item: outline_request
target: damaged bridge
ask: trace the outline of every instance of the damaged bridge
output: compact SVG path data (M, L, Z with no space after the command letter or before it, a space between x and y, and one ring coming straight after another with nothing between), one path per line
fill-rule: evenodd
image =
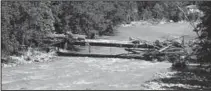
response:
M141 41L142 40L132 40L124 41L114 40L96 39L83 39L69 40L68 38L64 38L56 43L52 44L52 46L57 46L58 50L57 52L58 56L71 56L90 57L98 57L117 58L124 58L143 59L147 59L145 58L149 56L152 55L156 56L158 55L163 56L166 54L177 54L182 52L183 46L180 46L184 43L181 44L176 42L170 42L165 45L161 45L164 43L159 43L155 44ZM123 54L125 55L119 54L114 55L112 54L96 54L91 53L91 46L110 47L115 47L124 48L128 53ZM88 51L90 52L86 53L74 52L72 51L58 49L60 48L67 49L67 47L71 46L75 46L73 45L88 46ZM173 47L177 48L178 50L171 53L167 50L174 48ZM157 45L162 44L159 46ZM145 55L145 56L143 55L144 53ZM147 54L148 56L146 56ZM183 39L184 41L184 38Z
M147 43L143 43L135 44L130 42L132 41L124 41L110 40L105 40L99 39L95 40L91 39L87 39L83 41L77 41L72 43L73 45L77 45L86 46L86 45L93 46L99 46L114 47L119 47L130 48L134 47L139 48L154 48L154 46L146 44Z

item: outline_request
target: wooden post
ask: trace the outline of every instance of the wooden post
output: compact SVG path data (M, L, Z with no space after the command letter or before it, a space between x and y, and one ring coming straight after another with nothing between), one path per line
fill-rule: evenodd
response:
M69 43L65 42L64 47L65 51L67 48L68 44Z
M90 54L91 52L91 47L89 43L85 43L86 46L88 46L88 50Z
M111 51L111 46L110 49L110 54L112 54Z
M91 53L91 46L89 44L89 53Z
M59 51L57 46L56 49L57 53Z
M59 47L61 47L61 43L60 42L58 49L59 50L60 50Z
M184 36L182 36L182 42L183 48L185 44L184 43Z

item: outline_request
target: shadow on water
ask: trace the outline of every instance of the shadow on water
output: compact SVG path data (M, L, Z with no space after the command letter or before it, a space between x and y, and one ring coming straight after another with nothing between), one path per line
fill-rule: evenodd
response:
M168 84L180 84L185 85L185 87L183 86L178 85L177 87L177 85L171 86L162 86L162 88L167 89L184 90L211 90L211 72L208 72L202 67L194 65L189 65L188 67L181 69L183 68L177 69L179 68L171 68L172 71L176 71L175 75L174 73L169 79L168 77L156 79L153 81L158 81L159 83Z

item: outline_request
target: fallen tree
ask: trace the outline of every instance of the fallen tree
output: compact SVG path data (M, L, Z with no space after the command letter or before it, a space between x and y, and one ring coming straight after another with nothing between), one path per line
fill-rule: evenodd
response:
M133 47L135 48L125 48L125 50L131 53L136 54L143 54L143 57L147 60L155 60L162 61L167 60L171 62L176 62L176 61L180 62L181 61L185 61L184 59L188 57L189 57L186 49L185 48L184 41L184 37L182 36L171 40L165 40L161 42L162 41L157 40L154 42L148 42L143 40L132 38L129 39L132 43L136 44L143 43L143 42L147 44L147 45L154 46L154 48L148 49ZM176 41L179 39L182 41L180 42ZM183 56L185 57L182 57Z

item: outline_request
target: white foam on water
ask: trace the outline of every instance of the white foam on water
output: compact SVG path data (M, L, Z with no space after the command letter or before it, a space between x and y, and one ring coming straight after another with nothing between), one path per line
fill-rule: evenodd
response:
M18 70L13 71L16 73L26 74L30 74L34 72L25 71L19 70Z
M139 77L143 76L143 74L132 74L135 76Z
M101 68L101 66L97 64L90 64L91 67L94 67Z
M74 81L73 84L90 84L94 82L89 82L84 80L80 80L78 81Z
M130 86L127 84L113 84L108 86L119 88L119 87L122 88L126 88Z
M39 65L39 69L48 69L49 67L49 65Z
M190 89L190 88L194 89L192 88L199 88L200 86L195 85L181 84L177 84L167 83L169 84L164 83L154 82L150 82L144 85L146 88L145 90L168 90L162 87L169 87L167 88L174 87L178 87ZM167 89L170 90L174 90L172 89Z
M34 79L32 80L36 79L40 79L47 78L47 75L36 75L34 76L29 76L22 79L27 80L31 80Z
M49 87L46 86L42 86L44 87L37 87L32 90L44 90L45 88L45 90Z
M6 84L18 81L20 80L5 80L7 81L3 80L2 79L2 84Z

